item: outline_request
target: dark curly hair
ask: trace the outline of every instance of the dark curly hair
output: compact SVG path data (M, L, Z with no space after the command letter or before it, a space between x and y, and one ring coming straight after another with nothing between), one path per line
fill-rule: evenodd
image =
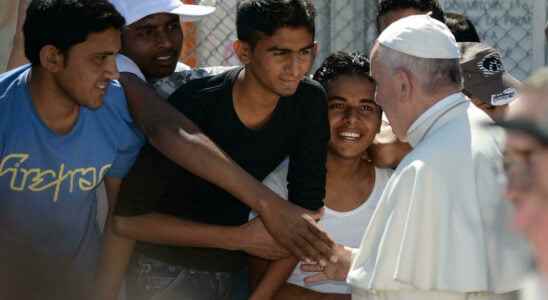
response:
M340 76L358 76L370 81L370 82L375 83L374 79L370 75L370 64L368 58L364 55L358 52L348 53L343 51L339 51L330 55L325 59L320 67L316 71L313 76L313 79L319 82L323 86L325 90L328 90L328 84ZM382 115L382 110L379 106L379 114Z
M370 70L370 64L368 58L364 55L358 52L349 53L341 51L339 51L328 56L314 74L313 78L317 81L326 89L329 82L337 78L342 75L357 75L365 78L373 82L374 81L369 74Z

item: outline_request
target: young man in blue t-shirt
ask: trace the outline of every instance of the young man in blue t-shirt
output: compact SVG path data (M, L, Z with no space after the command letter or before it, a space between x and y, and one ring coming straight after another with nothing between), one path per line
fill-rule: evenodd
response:
M101 245L101 238L96 219L96 187L104 180L112 208L121 182L133 163L143 142L142 136L132 124L123 91L116 81L118 74L114 57L120 48L120 29L125 23L124 19L107 0L55 1L33 0L29 6L24 27L25 53L31 64L0 75L0 225L0 263L1 299L83 299L92 285Z

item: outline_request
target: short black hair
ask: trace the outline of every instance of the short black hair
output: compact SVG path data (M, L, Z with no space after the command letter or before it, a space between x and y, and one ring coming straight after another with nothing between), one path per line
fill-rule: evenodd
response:
M25 22L23 28L25 51L26 58L33 64L40 64L40 52L43 47L47 45L51 45L64 52L68 52L72 46L84 42L90 33L96 33L101 32L110 28L121 29L125 24L125 20L110 2L106 0L32 0L27 9Z
M446 16L446 24L453 34L457 42L481 42L480 38L473 23L463 14L458 13L454 12L447 12L445 16Z
M248 43L253 47L264 36L271 36L279 29L285 27L297 28L298 27L305 27L314 37L315 31L315 20L316 12L314 6L310 0L239 0L237 7L236 26L238 39Z
M329 82L343 75L360 76L374 82L373 78L369 75L370 71L370 64L368 58L364 55L358 52L347 53L343 51L339 51L332 54L327 57L313 75L313 79L318 81L326 90Z
M380 18L388 13L392 11L406 9L415 9L421 12L427 13L431 11L432 13L431 17L435 18L441 22L445 23L445 15L438 0L380 0L378 6L378 11L376 19L376 24L378 32L380 28Z

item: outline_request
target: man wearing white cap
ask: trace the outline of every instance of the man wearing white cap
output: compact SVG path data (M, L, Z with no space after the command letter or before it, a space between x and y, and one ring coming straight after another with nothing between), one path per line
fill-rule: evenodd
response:
M117 58L118 67L120 72L132 73L143 80L150 81L160 95L167 98L176 88L191 79L202 77L214 73L224 71L227 67L221 67L191 70L189 66L179 62L183 39L183 34L180 24L181 19L186 22L199 20L215 11L215 7L211 6L182 4L180 0L137 1L133 0L110 0L126 19L126 26L122 36L122 45L121 54Z
M482 129L482 124L490 119L461 94L462 80L459 64L459 49L449 29L443 24L427 16L410 16L394 23L381 34L372 50L372 75L377 83L376 101L386 113L398 138L409 142L413 149L402 161L389 181L363 239L359 250L339 249L339 262L323 269L319 266L308 266L307 270L323 272L307 278L309 282L330 278L347 279L353 288L353 299L516 299L521 278L527 271L529 253L523 248L524 244L508 226L510 207L502 198L496 175L502 161L500 137L494 132Z
M139 120L135 103L143 100L132 95L137 94L134 92L136 81L127 81L123 79L133 75L146 82L151 83L156 91L161 96L167 98L178 86L191 79L208 75L210 71L205 69L191 70L190 67L178 61L182 49L183 33L180 24L181 18L183 21L195 21L214 12L215 6L187 5L178 0L135 1L135 0L109 0L127 21L122 31L122 47L119 54L116 56L118 71L123 74L122 80L124 82L125 93L131 95L128 100L133 110L134 117ZM99 188L99 223L103 226L106 212L106 195L103 185ZM155 97L157 96L150 89L152 95Z

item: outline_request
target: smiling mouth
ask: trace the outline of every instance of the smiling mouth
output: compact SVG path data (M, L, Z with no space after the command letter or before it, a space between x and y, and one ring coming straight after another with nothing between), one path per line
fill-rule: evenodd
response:
M347 131L343 131L338 134L338 137L346 141L356 142L357 141L361 139L362 135L358 133L354 132Z
M158 56L154 59L157 63L165 65L169 65L172 64L177 61L178 58L177 55L173 54L169 54L169 55Z

